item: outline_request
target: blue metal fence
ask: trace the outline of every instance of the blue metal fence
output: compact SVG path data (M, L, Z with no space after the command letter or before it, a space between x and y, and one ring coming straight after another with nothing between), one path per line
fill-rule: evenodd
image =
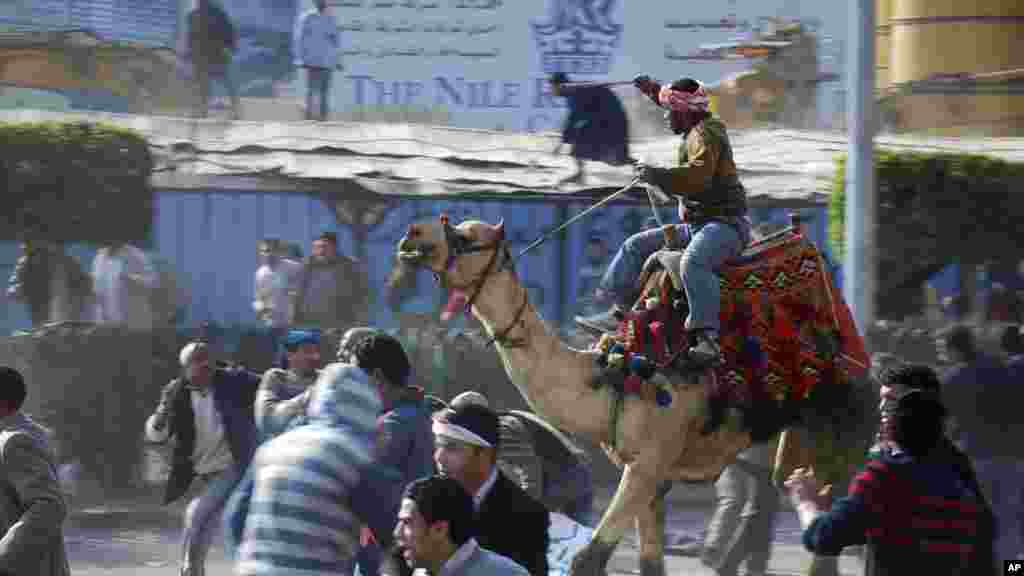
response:
M168 263L188 297L182 324L190 328L208 321L229 329L256 325L252 310L253 276L258 265L257 242L271 235L300 245L307 254L312 237L326 230L337 232L341 251L358 255L350 228L338 225L331 210L317 197L295 192L267 193L210 190L206 191L158 191L153 249L156 256ZM371 317L382 326L397 325L383 297L396 243L411 222L447 213L454 223L470 217L493 223L503 219L515 254L536 237L589 206L587 202L477 200L418 198L402 200L368 235L364 252L373 299ZM586 264L587 240L593 236L603 238L609 254L630 234L641 229L651 217L650 207L634 204L613 204L567 229L564 241L557 236L523 258L516 267L540 313L551 322L570 322L584 289L579 272ZM440 290L425 273L408 305L423 312L435 309ZM24 305L4 298L0 329L8 332L30 327ZM0 244L0 274L9 278L18 254L16 244ZM826 216L822 208L809 231L820 248L825 246ZM68 249L89 270L96 248L78 245ZM754 211L755 220L786 218L784 209ZM662 218L671 222L675 217L673 210L665 209Z

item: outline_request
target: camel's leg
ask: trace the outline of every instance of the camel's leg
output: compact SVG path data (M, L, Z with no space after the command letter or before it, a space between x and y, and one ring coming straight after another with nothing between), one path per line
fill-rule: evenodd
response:
M657 481L653 474L632 463L625 466L618 488L590 543L578 552L571 563L570 576L606 576L605 569L616 547L642 508L649 507L657 492Z
M664 561L666 510L666 496L672 485L671 481L665 481L660 485L653 501L639 512L637 518L637 527L640 544L639 566L640 576L665 576L666 572Z

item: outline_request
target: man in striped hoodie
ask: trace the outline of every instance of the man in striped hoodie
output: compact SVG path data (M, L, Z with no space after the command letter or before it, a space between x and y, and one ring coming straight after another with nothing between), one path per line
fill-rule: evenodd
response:
M388 530L393 521L375 501L375 487L395 481L394 475L380 465L370 466L376 420L381 403L366 374L356 366L333 364L326 368L314 387L309 403L306 422L263 444L256 453L252 465L253 481L252 494L238 550L236 573L241 576L262 576L351 575L359 538L360 524L368 524L377 534Z

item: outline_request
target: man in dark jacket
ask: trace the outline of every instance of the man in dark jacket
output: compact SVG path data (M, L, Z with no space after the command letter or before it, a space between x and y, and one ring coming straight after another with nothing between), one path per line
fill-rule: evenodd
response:
M75 322L93 318L89 307L93 291L92 281L75 258L65 253L62 246L52 241L32 238L22 244L23 255L19 258L10 280L8 295L28 304L32 326L40 326L48 322L70 321Z
M620 100L608 86L571 86L567 74L559 72L551 75L550 84L554 95L566 98L568 114L562 130L562 139L553 152L557 153L565 143L572 145L572 155L576 163L576 172L562 183L584 181L583 160L599 161L614 165L631 163L628 146L629 132L628 119Z
M324 330L348 328L365 320L368 301L367 284L364 271L357 261L338 253L337 236L334 232L324 232L312 242L312 255L303 261L302 269L298 273L295 299L293 305L293 316L291 324L317 327Z
M827 498L820 496L819 486L812 472L798 470L785 482L804 529L803 542L808 551L827 556L836 556L846 546L867 545L866 571L867 576L901 574L910 569L916 573L960 575L994 573L992 550L992 516L968 463L953 450L943 437L944 408L934 393L913 389L898 399L892 414L892 432L894 447L870 461L851 483L849 495L830 506Z
M238 91L230 72L231 55L237 48L237 33L225 11L211 0L198 0L197 7L187 15L187 44L193 67L194 79L198 93L197 116L207 118L210 93L210 81L215 78L221 81L230 95L233 119L240 119L240 104Z
M190 342L178 354L184 375L172 381L164 387L158 407L146 422L145 431L149 442L162 443L176 437L171 468L163 502L168 505L187 493L194 480L199 480L201 489L188 505L185 515L181 575L186 576L203 576L206 556L223 507L251 460L255 448L256 434L253 413L255 395L260 379L258 375L242 370L213 368L208 347L204 342Z
M500 469L523 488L529 495L543 504L549 511L562 513L584 526L593 527L593 484L590 460L585 451L563 432L533 413L515 410L498 413L500 444L498 463ZM467 391L452 399L450 405L454 410L471 403L490 408L488 399L478 391Z
M532 576L547 576L550 517L547 510L502 473L497 466L497 452L500 445L499 424L497 415L484 406L469 404L456 409L447 409L434 416L435 460L440 473L455 479L472 495L477 512L477 540L482 547L507 557L526 568Z

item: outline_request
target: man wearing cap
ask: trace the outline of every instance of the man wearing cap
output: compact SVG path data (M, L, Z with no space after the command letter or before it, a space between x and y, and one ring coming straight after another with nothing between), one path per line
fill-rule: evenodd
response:
M187 493L195 480L199 480L199 490L185 511L181 576L203 576L207 552L223 506L250 461L255 447L256 435L252 407L259 377L244 370L213 368L208 347L204 342L190 342L178 354L183 376L173 380L163 388L159 405L145 423L145 435L150 442L161 443L176 438L171 469L165 492L164 503L169 504Z
M534 414L522 411L513 410L499 413L499 426L500 446L498 450L499 468L513 480L518 479L522 488L532 497L539 501L550 511L559 511L584 526L593 527L593 488L590 461L585 452L565 434ZM452 408L473 404L489 407L489 401L484 395L474 391L468 391L454 397L450 404Z
M688 351L688 360L692 365L707 366L721 361L718 337L720 306L719 269L729 260L739 255L750 239L750 225L747 217L746 191L739 180L725 124L710 112L708 95L705 86L689 77L664 86L645 76L640 76L633 83L658 105L667 109L666 118L671 132L684 136L679 151L679 165L670 169L638 164L636 175L642 180L660 188L666 193L678 197L681 225L677 226L677 235L686 248L681 261L683 281L690 312L685 325L697 342ZM614 332L624 310L628 310L636 296L635 285L646 259L663 245L665 236L659 228L632 235L618 250L602 280L597 298L611 304L611 310L597 315L575 318L579 325L597 333Z
M337 253L337 235L333 232L324 232L312 242L312 254L305 259L297 276L292 325L340 329L365 322L368 299L366 279L359 263L353 259Z
M320 333L315 330L292 330L288 332L285 341L287 368L271 368L264 373L255 399L255 426L263 438L274 437L287 429L294 419L304 417L311 389L318 376L321 359L320 354Z
M454 409L447 409L434 416L432 428L435 440L435 461L439 472L456 480L472 496L477 515L477 540L480 546L509 558L526 568L532 576L548 576L547 550L548 552L550 518L547 510L502 473L497 466L497 452L500 445L498 416L488 408L473 403ZM514 523L516 529L510 530L510 523Z

